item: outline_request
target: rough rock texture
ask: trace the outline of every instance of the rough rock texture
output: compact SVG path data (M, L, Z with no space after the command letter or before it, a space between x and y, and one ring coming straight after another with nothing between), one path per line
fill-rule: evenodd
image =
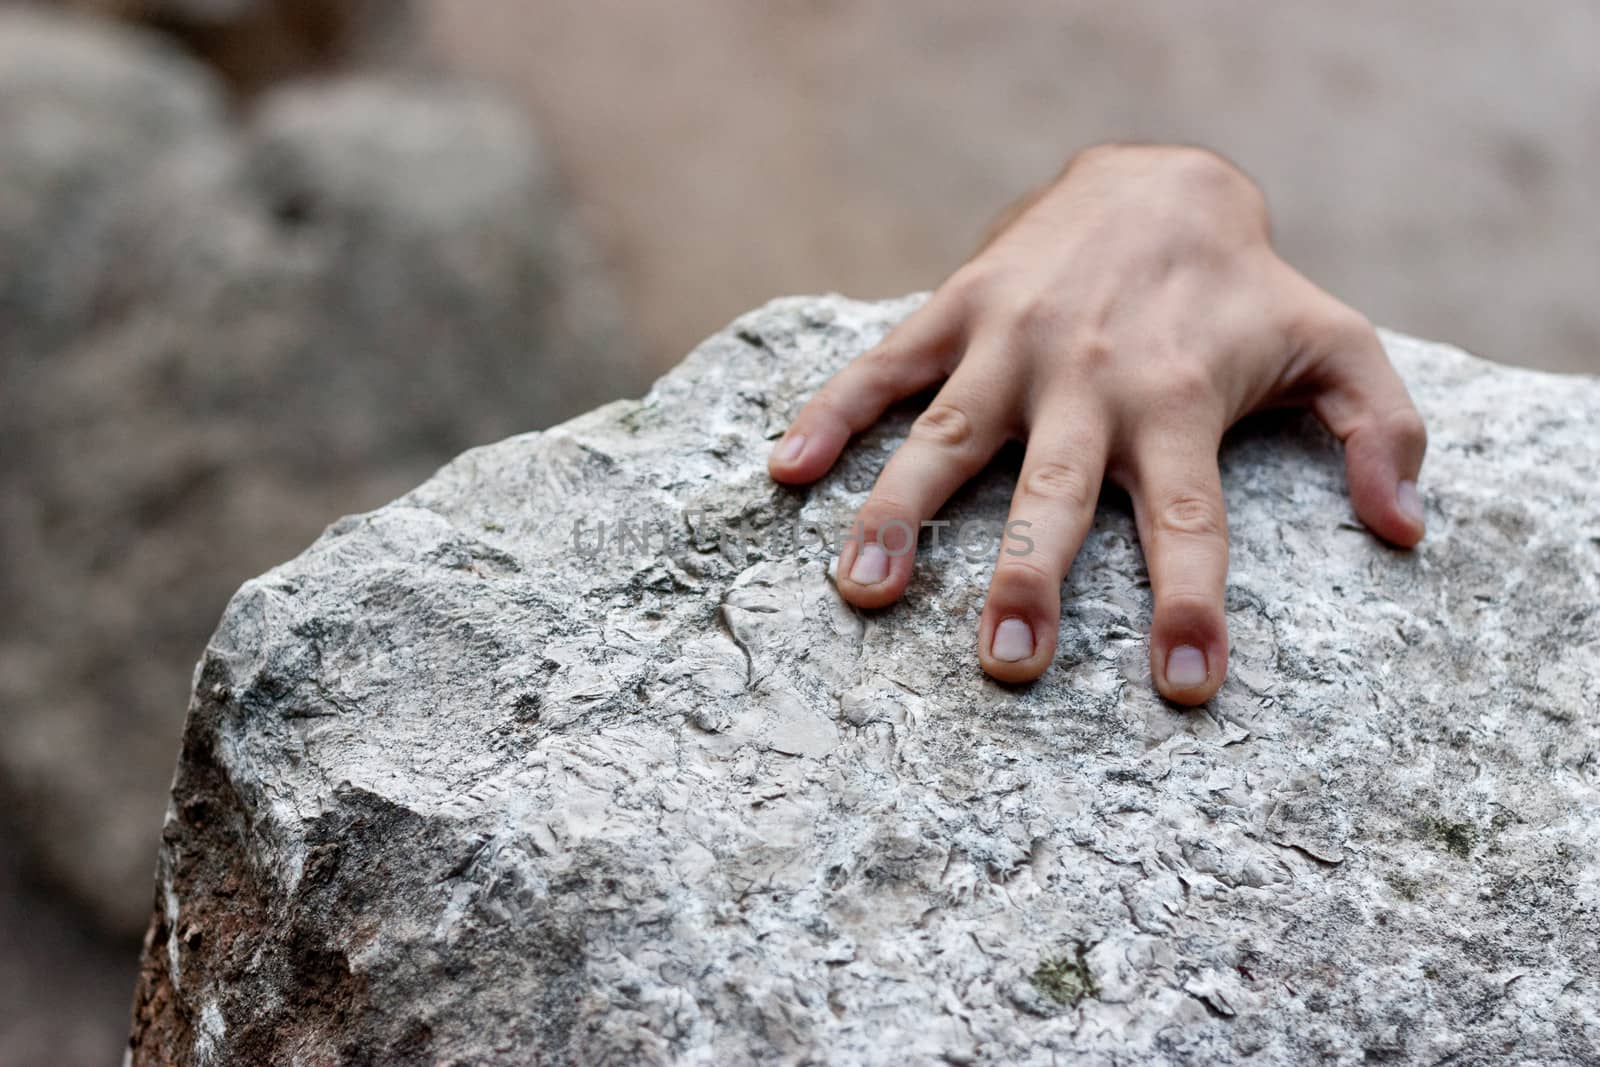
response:
M1225 446L1224 473L1233 528L1232 675L1215 702L1194 713L1163 706L1146 677L1147 584L1126 503L1110 497L1069 581L1060 659L1038 685L1008 689L983 678L971 652L991 552L930 548L904 605L863 616L838 600L816 540L787 538L797 521L845 521L909 424L903 411L863 438L840 468L808 493L775 488L763 472L766 447L805 396L912 306L826 298L779 300L712 338L640 402L617 402L555 429L468 452L393 505L336 523L307 553L241 588L199 665L164 842L132 1037L134 1062L1059 1063L1597 1061L1600 1057L1600 673L1599 381L1500 368L1441 345L1384 337L1432 425L1428 541L1414 554L1385 549L1351 519L1336 443L1298 415L1255 424ZM950 506L952 522L1003 519L1015 468L1000 463ZM626 544L595 527L628 522Z
M465 447L557 421L632 385L631 354L570 226L549 160L516 111L466 87L376 78L342 79L268 94L243 128L228 124L218 87L203 70L155 39L68 18L0 11L0 501L0 632L0 790L39 867L133 941L144 927L150 871L184 690L219 608L239 582L302 546L339 513L390 499Z

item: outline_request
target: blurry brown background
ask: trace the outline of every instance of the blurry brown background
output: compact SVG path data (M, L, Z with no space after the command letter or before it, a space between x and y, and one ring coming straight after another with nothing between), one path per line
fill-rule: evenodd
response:
M775 293L832 290L873 297L933 286L964 258L999 205L1056 171L1073 148L1103 140L1172 140L1216 147L1245 167L1266 189L1285 258L1377 321L1507 361L1567 369L1600 369L1600 316L1593 189L1600 166L1600 6L1580 0L1298 3L1234 0L1218 3L913 0L703 0L675 5L593 0L433 0L425 5L429 39L455 62L497 80L528 107L552 142L592 223L614 255L638 324L658 358L668 363L711 328Z
M1600 371L1593 174L1600 173L1600 9L1585 0L1279 4L1250 0L1210 4L922 0L703 0L677 5L566 0L77 0L0 6L0 535L6 618L0 626L0 798L0 1063L103 1063L117 1056L190 666L232 587L301 547L338 514L377 505L465 446L557 419L619 392L633 392L732 316L779 293L832 290L870 298L934 286L959 263L1003 204L1056 171L1074 148L1105 139L1179 140L1215 146L1250 170L1269 195L1281 250L1310 276L1385 325L1458 343L1492 358L1556 369ZM41 19L61 6L86 9L105 24ZM111 18L142 25L143 38L112 34Z

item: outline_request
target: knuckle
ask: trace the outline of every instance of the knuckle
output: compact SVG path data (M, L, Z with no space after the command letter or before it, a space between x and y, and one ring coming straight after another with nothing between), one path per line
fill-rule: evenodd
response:
M872 389L881 390L893 388L904 375L905 356L900 346L891 341L884 341L855 360L854 369L860 384Z
M1195 185L1216 193L1242 198L1245 203L1265 213L1265 198L1259 186L1243 171L1231 161L1214 151L1207 149L1196 149L1185 161L1184 172Z
M1353 349L1367 348L1381 351L1375 327L1365 315L1347 306L1334 313L1327 327L1330 344L1340 348Z
M922 442L948 448L957 448L970 443L974 433L973 423L967 413L958 405L948 402L934 402L914 422L909 435Z
M1426 426L1419 412L1413 407L1405 407L1397 410L1389 416L1389 424L1392 432L1403 443L1409 446L1422 448L1426 447L1428 436Z
M1070 347L1071 361L1076 367L1090 375L1097 375L1103 372L1115 362L1115 351L1110 339L1097 332L1083 333Z
M1092 506L1095 502L1090 479L1082 469L1069 464L1052 462L1041 464L1027 473L1023 479L1022 490L1025 494L1034 498L1078 510Z
M1161 616L1161 624L1168 625L1177 623L1188 624L1213 624L1221 615L1221 605L1218 597L1193 588L1175 588L1158 591L1155 604Z
M1011 596L1013 600L1020 595L1035 595L1059 585L1060 579L1048 571L1043 561L1032 556L1006 557L996 564L991 582L991 593Z
M898 492L879 483L858 512L857 519L867 534L874 534L887 524L899 522L915 521L915 513L909 502Z
M1070 325L1068 312L1062 300L1046 291L1019 296L1010 302L1003 316L1009 331L1021 344L1040 346L1049 343L1051 339L1062 336Z
M1163 403L1161 407L1184 411L1207 405L1216 396L1217 386L1214 377L1199 360L1179 358L1168 361L1162 368L1156 383L1157 392Z
M914 550L918 539L918 524L912 519L897 516L883 519L867 526L865 532L870 540L879 544L892 555L902 555Z
M1170 158L1170 172L1181 186L1197 193L1218 198L1221 202L1238 205L1265 223L1267 214L1265 197L1258 185L1234 163L1214 150L1200 147L1177 149Z
M1332 329L1341 336L1352 340L1369 341L1376 341L1376 328L1369 318L1360 311L1342 304L1333 315Z
M995 282L995 269L980 257L965 264L952 274L940 288L939 295L955 302L957 307L970 307L974 301L980 300L993 289Z
M802 407L795 417L791 429L803 425L810 427L845 420L840 402L844 394L840 387L829 381Z
M861 365L866 357L862 357L826 381L813 397L811 403L820 407L837 408L840 402L857 393L865 386L871 386L870 378L864 373Z
M1226 538L1226 521L1220 501L1198 493L1181 492L1170 495L1160 502L1153 516L1153 523L1158 533L1183 537L1214 539Z
M1375 328L1369 319L1362 313L1346 305L1336 304L1330 308L1323 308L1310 318L1307 328L1313 344L1325 351L1347 351L1365 348L1376 348L1379 344Z
M1196 181L1221 180L1232 180L1243 175L1231 162L1214 150L1196 145L1170 146L1162 151L1163 159L1172 172L1188 177Z

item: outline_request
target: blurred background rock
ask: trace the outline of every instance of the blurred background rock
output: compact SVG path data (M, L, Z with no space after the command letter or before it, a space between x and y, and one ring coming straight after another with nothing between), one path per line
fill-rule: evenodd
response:
M226 598L241 580L293 554L336 516L385 501L464 447L543 425L644 384L729 317L778 293L829 290L879 297L934 285L961 261L1003 203L1055 172L1073 147L1110 138L1209 143L1241 162L1267 188L1284 252L1312 277L1388 325L1461 343L1495 359L1600 371L1593 174L1600 172L1599 10L1585 0L1278 5L1259 0L1187 5L935 0L700 0L686 7L597 0L0 0L0 798L0 1063L93 1063L115 1058L125 1030L137 938L148 914L153 854L191 667Z
M190 669L225 600L243 579L295 553L334 517L396 496L462 448L547 424L643 385L647 375L578 230L545 149L517 108L488 92L399 61L370 65L349 48L349 72L265 83L265 62L215 68L203 62L215 37L156 35L41 11L0 11L0 589L7 610L0 617L0 786L4 791L11 966L0 967L0 1060L69 1063L60 1043L103 1034L98 1062L110 1062L125 1029L135 944L150 911L152 862ZM294 72L331 54L275 35L272 62ZM177 26L180 13L225 5L139 4ZM53 987L37 980L74 964L94 973ZM61 920L53 927L31 921L46 902Z

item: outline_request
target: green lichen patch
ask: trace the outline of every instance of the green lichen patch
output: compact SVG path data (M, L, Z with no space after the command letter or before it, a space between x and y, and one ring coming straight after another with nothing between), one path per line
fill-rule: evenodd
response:
M1030 977L1031 982L1042 994L1059 1004L1069 1007L1097 994L1097 988L1087 962L1085 949L1080 945L1073 956L1046 958L1041 961Z
M1479 832L1473 824L1439 817L1429 817L1425 824L1428 834L1440 845L1448 851L1462 858L1469 857L1479 840Z
M1385 880L1398 896L1407 901L1416 901L1421 887L1418 880L1396 873L1390 873L1383 876Z

